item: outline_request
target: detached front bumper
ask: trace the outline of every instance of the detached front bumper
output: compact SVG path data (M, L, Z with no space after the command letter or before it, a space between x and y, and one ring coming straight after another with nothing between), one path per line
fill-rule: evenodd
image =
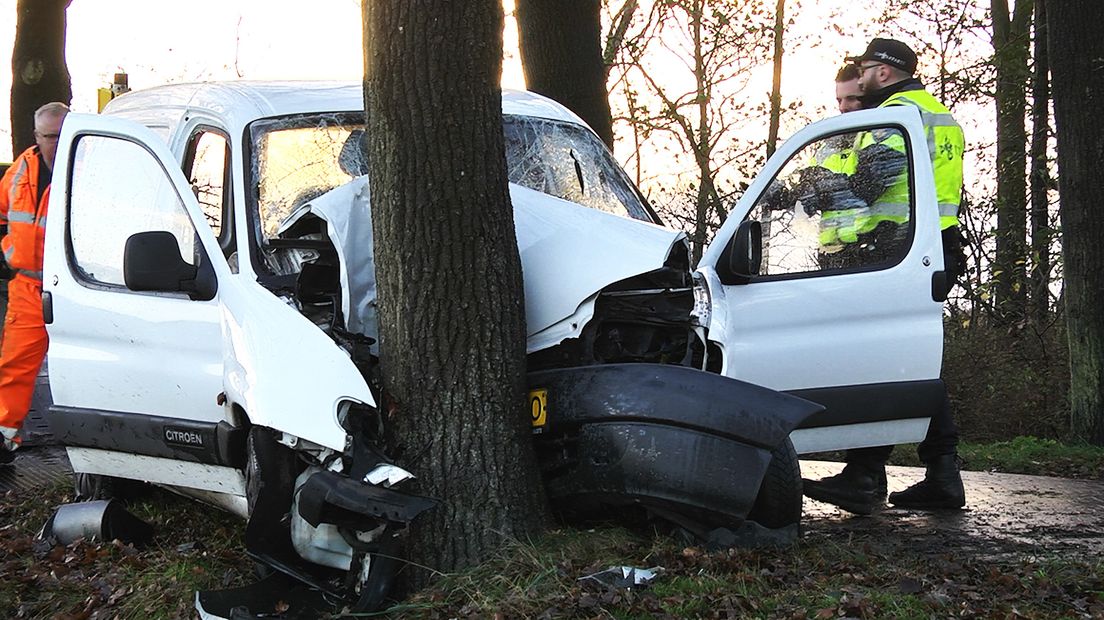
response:
M536 449L549 499L557 510L570 517L603 517L610 507L639 505L725 527L742 523L754 503L774 448L778 447L801 421L822 409L820 405L762 387L694 369L668 365L640 364L611 364L534 372L528 376L530 391L543 391L546 398L545 425L536 428Z

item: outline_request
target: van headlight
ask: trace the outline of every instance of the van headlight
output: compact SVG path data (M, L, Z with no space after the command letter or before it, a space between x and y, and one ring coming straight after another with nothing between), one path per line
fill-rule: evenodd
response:
M711 314L712 308L711 295L708 286L704 277L700 272L693 272L693 282L694 306L691 312L691 325L707 328L711 321Z

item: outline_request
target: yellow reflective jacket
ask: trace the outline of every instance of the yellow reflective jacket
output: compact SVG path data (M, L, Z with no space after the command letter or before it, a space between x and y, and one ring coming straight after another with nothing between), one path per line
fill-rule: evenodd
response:
M892 94L877 107L910 105L919 109L926 134L929 155L932 162L940 219L940 228L945 229L958 225L958 212L961 201L963 182L963 156L965 147L963 131L946 108L917 83L916 87L902 90ZM882 221L908 223L910 201L908 173L905 169L891 183L871 207L871 212L856 225L860 233L870 232ZM904 135L898 131L883 129L861 132L856 142L857 152L876 144L906 154Z

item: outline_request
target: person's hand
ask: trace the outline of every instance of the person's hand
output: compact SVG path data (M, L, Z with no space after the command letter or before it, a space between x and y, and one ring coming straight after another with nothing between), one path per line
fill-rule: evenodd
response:
M777 179L774 179L760 198L758 202L768 210L773 211L778 211L791 209L796 202L796 198L790 190L781 182Z

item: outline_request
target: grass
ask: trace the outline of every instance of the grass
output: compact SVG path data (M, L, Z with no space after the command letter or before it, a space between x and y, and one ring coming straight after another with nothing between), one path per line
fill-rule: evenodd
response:
M992 471L1010 473L1057 476L1075 478L1104 478L1104 447L1085 445L1070 445L1050 439L1042 439L1034 437L1018 437L1011 440L988 443L961 442L958 455L964 460L963 468L972 471ZM891 458L891 463L901 465L920 465L914 446L897 446Z
M1085 479L1104 479L1104 447L1066 444L1055 440L1024 436L1005 441L985 443L962 441L958 448L963 470L1054 476ZM916 444L898 445L891 454L890 465L923 466L916 454ZM844 461L844 452L826 452L806 455L802 457L815 460Z
M252 576L252 564L245 556L241 540L242 522L219 511L164 491L154 490L146 497L127 506L132 513L155 525L155 536L151 544L141 549L115 542L93 544L81 541L65 546L34 541L34 536L57 506L73 500L69 483L65 480L47 489L10 492L0 497L0 590L0 618L111 618L165 620L193 617L194 590L240 585Z
M907 535L911 524L852 530L819 521L796 545L781 549L708 551L664 537L609 526L585 530L560 528L533 540L511 542L473 569L444 576L432 587L383 612L358 617L431 619L458 618L779 618L787 619L981 617L1059 618L1104 617L1104 564L1099 557L1066 553L1046 557L953 553L954 546L923 547ZM251 578L251 563L243 556L240 521L197 503L161 491L129 506L132 512L157 525L155 542L142 550L116 543L36 547L31 538L56 505L72 499L66 485L42 491L9 493L0 500L0 618L191 618L195 589L235 586ZM646 588L621 589L579 578L622 565L664 569ZM181 549L185 543L201 543L197 549Z
M1104 563L1058 557L1041 560L950 557L910 551L900 536L884 542L869 539L857 545L850 541L803 540L790 549L706 551L674 545L670 539L645 537L616 529L587 531L559 530L534 543L512 544L486 563L470 571L449 576L386 615L396 618L610 618L625 619L664 618L842 618L1021 617L1026 618L1096 617L1104 613L1104 597L1099 592L1104 579ZM633 589L610 588L578 577L621 564L645 567L662 566L666 570L650 587ZM554 549L581 551L576 557Z

